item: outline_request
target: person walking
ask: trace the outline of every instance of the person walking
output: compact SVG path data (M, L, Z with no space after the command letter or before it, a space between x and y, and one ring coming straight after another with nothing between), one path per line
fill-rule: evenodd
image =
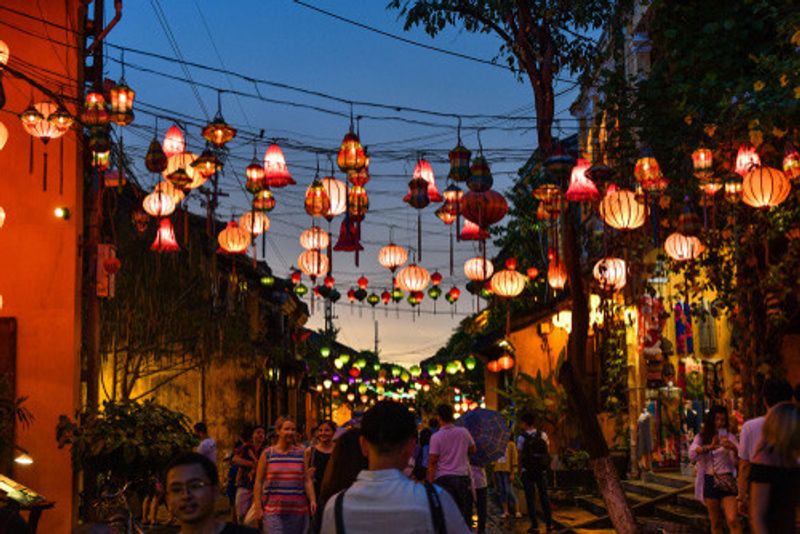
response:
M748 512L749 502L749 479L751 462L761 441L762 431L766 415L747 420L742 426L739 440L738 453L739 461L738 468L738 494L737 498L740 514L746 516ZM767 410L781 402L791 401L793 392L790 384L785 380L771 377L765 380L762 389L762 396L764 404Z
M328 501L323 514L322 534L465 534L469 531L456 504L447 492L429 483L417 483L402 474L414 449L416 440L416 423L413 414L403 405L390 401L380 401L366 412L361 423L360 449L368 456L368 469L361 471L351 487L338 493Z
M418 439L413 456L413 465L412 476L415 480L420 481L427 480L427 471L429 455L430 442L433 432L430 428L426 427L420 430Z
M476 448L473 438L466 428L454 426L453 407L447 404L442 404L437 407L436 411L439 422L439 428L431 437L429 452L427 477L428 482L434 482L449 492L460 509L467 524L471 524L472 502L469 455L474 453Z
M166 469L165 475L166 483L166 499L167 507L179 524L181 534L203 534L207 533L224 534L258 534L257 530L229 523L222 523L216 519L215 504L220 495L219 478L216 465L205 456L196 452L187 452L171 460Z
M262 522L264 533L275 534L303 534L308 527L309 514L313 515L316 510L316 499L311 476L305 469L303 448L296 445L296 427L294 421L288 417L278 419L275 425L277 436L275 445L267 448L261 453L255 477L253 505L253 516ZM255 496L264 496L263 507L260 499Z
M259 459L264 447L266 436L266 431L263 425L257 425L248 431L245 437L246 441L234 454L233 462L238 468L236 480L236 486L235 507L237 519L240 524L243 520L246 514L253 504L253 489L255 481L255 474Z
M509 439L504 456L496 461L493 468L494 474L495 488L497 492L497 496L503 511L503 519L509 518L509 514L513 514L517 518L522 518L518 510L517 500L512 483L512 476L519 471L518 450L513 439Z
M796 532L796 513L800 504L800 407L791 402L783 402L775 405L769 410L763 425L761 442L751 460L750 473L750 491L749 510L751 530L753 534L772 534Z
M476 465L471 465L471 478L473 494L473 499L475 506L477 517L477 534L485 534L486 530L487 512L488 501L487 503L488 487L486 473L484 468ZM468 524L472 525L472 521Z
M334 447L333 439L336 429L336 425L333 421L327 420L320 423L317 427L315 433L316 443L305 449L304 461L307 472L310 472L312 478L314 490L314 494L318 501L321 491L322 482L325 472L326 467L331 457ZM321 520L321 510L318 508L312 519L313 531L318 533Z
M321 486L321 491L318 497L318 508L324 510L327 502L335 494L350 487L355 481L361 471L368 468L367 459L361 448L360 441L361 432L359 427L354 427L346 430L334 439L334 448L330 459L326 467Z
M217 461L217 448L216 441L209 435L206 423L204 422L199 422L194 425L194 431L200 442L196 450L196 452L205 456L216 465Z
M537 491L547 532L551 531L553 527L552 517L548 494L547 477L547 471L550 462L549 451L549 443L546 433L535 428L536 418L533 413L527 412L520 415L519 422L522 432L517 441L517 448L519 452L519 472L522 483L531 524L528 532L538 532L538 520L536 512L535 498Z
M727 523L730 534L741 534L742 529L738 514L736 497L738 492L735 473L738 444L736 436L729 432L729 417L726 407L717 405L712 407L706 414L701 431L695 438L689 449L690 459L696 462L697 468L695 487L695 496L704 503L708 511L712 534L722 534L724 530L723 521Z

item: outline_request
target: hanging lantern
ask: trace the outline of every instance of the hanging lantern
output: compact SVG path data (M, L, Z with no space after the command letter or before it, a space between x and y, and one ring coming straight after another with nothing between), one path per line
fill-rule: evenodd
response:
M526 276L513 269L509 268L500 271L494 274L491 279L491 288L494 293L503 298L513 298L521 294L525 287L526 283Z
M358 288L355 292L356 299L360 302L364 301L365 299L368 295L367 291L364 289Z
M430 202L435 203L441 202L443 198L438 189L435 183L435 176L431 165L426 159L420 159L415 167L413 174L414 179L420 178L426 181L428 185L428 197Z
M586 175L586 171L590 168L590 162L579 158L571 173L570 184L565 196L566 200L573 202L593 202L599 200L600 196L596 186Z
M167 166L162 175L176 187L183 189L194 189L199 187L207 181L207 178L201 175L192 165L198 158L196 154L189 152L185 152L167 157Z
M246 180L246 188L249 193L256 195L260 192L263 191L266 186L265 172L263 167L254 156L251 163L245 168Z
M165 171L167 167L167 156L163 150L161 145L156 138L154 137L149 146L145 159L146 168L151 172L156 173L161 173Z
M110 120L120 126L128 126L134 119L134 114L132 110L136 93L126 84L124 80L120 80L120 83L115 85L109 90L110 102Z
M384 290L381 294L381 301L382 301L384 305L389 305L388 304L391 300L392 296L391 294L388 290Z
M178 251L180 248L176 240L173 226L168 218L162 218L159 224L155 239L151 245L150 249L159 252L171 252Z
M503 195L491 189L484 192L480 192L470 191L463 195L460 204L461 214L467 220L472 222L485 229L503 219L508 211L508 204Z
M483 155L479 155L474 159L470 168L470 173L467 181L467 185L470 190L478 193L488 191L493 186L493 180L488 162Z
M372 293L367 297L366 301L367 299L368 304L374 308L380 301L380 297L376 294Z
M594 265L593 274L595 279L602 289L614 291L622 289L626 283L626 265L623 259L612 257L608 257L600 260Z
M334 249L335 251L348 252L355 252L363 250L363 247L360 242L360 231L359 224L355 221L351 220L346 216L341 223L338 239Z
M622 189L618 189L612 184L608 189L606 194L600 205L599 212L605 223L614 228L620 230L631 230L639 227L644 224L647 210L645 205L637 200L635 193L631 191Z
M487 363L487 370L493 373L497 373L501 371L502 369L500 365L498 360L492 360Z
M324 216L330 208L330 202L325 189L320 180L315 178L307 189L304 204L306 213L313 218Z
M86 94L84 102L84 108L81 114L81 122L91 127L106 125L109 121L109 116L106 110L106 104L104 96L99 92L91 91Z
M565 265L560 259L554 258L549 262L547 278L548 283L553 289L558 290L564 289L568 278Z
M697 237L684 235L678 232L673 232L666 240L664 244L664 248L667 254L673 259L680 262L685 261L692 260L698 257L705 249L704 245Z
M545 183L536 187L532 192L532 196L540 202L537 212L537 220L556 219L563 210L564 204L564 195L559 186L551 183Z
M348 213L351 220L358 222L363 220L369 208L369 198L366 189L361 186L353 186L349 189L348 196Z
M176 208L184 198L185 196L184 192L180 189L176 188L173 184L168 181L164 180L156 184L154 188L154 192L159 192L167 194L172 200Z
M240 227L236 221L233 220L228 222L226 228L222 230L218 236L218 242L222 250L230 254L237 254L245 252L251 243L251 234Z
M272 188L281 188L290 185L295 185L296 183L292 177L288 169L283 152L277 144L273 143L266 149L264 157L264 165L266 185Z
M539 271L536 267L529 267L526 272L527 275L530 280L534 280L538 277Z
M47 119L53 126L60 131L65 132L70 129L74 122L73 117L68 113L66 109L59 105L54 113L51 113ZM2 147L3 142L0 142L0 150Z
M400 270L397 275L397 283L398 287L405 291L416 291L421 292L428 286L430 279L428 271L424 268L416 264L412 263Z
M739 202L742 198L742 188L743 180L741 176L734 173L730 173L727 178L724 184L724 194L727 201L734 204Z
M239 222L241 228L252 235L260 235L267 232L270 226L270 221L266 214L259 211L250 211L245 213L240 217Z
M182 168L179 168L166 175L166 179L175 187L181 189L188 189L193 182L192 178L190 178L186 170Z
M365 186L370 180L369 167L370 159L367 155L365 158L365 163L361 170L357 171L352 171L347 174L347 178L350 183L355 186Z
M328 272L328 268L329 264L327 256L323 254L318 250L311 249L313 250L306 250L299 255L297 263L302 272L311 278L314 279Z
M103 152L92 151L91 156L91 166L99 171L104 171L108 169L110 165L110 151L101 151Z
M158 218L167 217L175 211L176 206L172 198L167 193L155 191L145 196L142 202L142 207L150 216Z
M431 276L431 284L434 286L438 286L441 282L443 280L443 276L437 271L435 271Z
M353 131L352 124L350 130L344 137L340 146L337 158L337 163L341 171L346 174L352 172L357 172L366 166L366 156L358 135Z
M409 183L409 190L403 200L416 209L421 210L428 206L430 199L428 193L428 182L420 178L413 178Z
M792 143L787 143L784 150L784 156L782 164L784 172L789 179L793 181L800 179L800 154ZM0 149L2 144L0 143Z
M646 154L638 159L634 171L634 175L638 183L646 193L657 195L663 192L667 186L667 181L664 177L657 161L652 155Z
M49 120L51 116L59 110L56 104L49 102L41 102L29 107L20 114L20 120L25 131L32 136L39 138L45 145L51 139L59 138L66 133L67 129L63 129L54 121Z
M185 139L183 133L178 127L179 126L173 124L166 132L163 143L162 142L163 152L166 154L167 158L183 153L185 150Z
M564 183L575 163L575 159L568 154L559 143L553 151L552 155L547 158L544 163L544 167L554 184L560 184Z
M436 300L441 296L442 292L441 288L438 287L438 286L434 286L429 289L428 290L428 295L431 299L435 301Z
M448 156L450 163L450 169L448 174L448 178L455 182L464 182L468 180L470 176L470 165L471 153L468 149L461 145L460 140L456 147L449 152Z
M508 355L504 355L497 360L499 368L502 370L508 370L514 367L514 359Z
M191 168L192 168L203 177L202 184L211 176L222 168L222 163L212 151L206 148L194 161L190 163ZM200 186L189 187L193 189Z
M274 209L276 202L272 191L267 187L255 194L253 201L253 210L268 212Z
M400 289L398 288L394 288L391 292L391 297L393 302L397 303L401 301L402 300L404 296L404 292Z
M755 148L752 145L744 144L739 147L736 158L735 165L735 172L743 177L756 167L760 166L761 164L760 158Z
M380 249L378 255L378 261L380 265L394 273L396 269L404 264L408 258L408 252L404 247L391 243L390 243Z
M483 281L487 280L492 276L494 269L492 262L490 260L479 257L475 257L467 260L464 264L464 273L467 278L472 281Z
M715 196L723 187L723 182L721 178L717 177L712 174L702 179L699 184L701 189L706 196L711 197Z
M302 272L297 270L293 270L291 274L290 279L293 285L296 285L300 283L302 279Z
M321 250L327 248L330 242L330 237L327 231L319 227L313 226L305 230L300 235L299 240L300 244L304 249L309 250L316 249Z
M744 176L742 187L742 200L751 207L758 208L767 208L779 205L787 198L791 189L791 184L789 180L783 172L777 169L763 166L759 166L754 168Z
M225 122L224 118L222 116L219 106L217 112L213 120L204 127L202 131L202 136L217 148L221 148L236 136L237 130Z
M357 287L358 285L359 289L366 290L368 286L369 282L368 278L367 277L362 275L362 276L358 278L357 283Z
M327 275L324 280L324 284L327 288L331 289L334 287L335 283L335 279L332 275Z
M465 241L479 241L487 239L489 237L489 233L473 222L465 219L461 231L460 240Z
M322 183L330 203L329 207L324 216L329 222L346 211L347 205L347 187L346 183L331 176L327 176L322 179Z
M701 147L695 150L692 154L693 171L694 175L698 180L703 181L709 178L714 174L713 169L713 154L710 149Z
M446 225L451 225L457 220L457 216L454 210L446 203L441 206L435 211L435 215Z
M465 359L464 364L467 370L471 371L475 369L477 365L477 360L474 356L470 355Z
M301 283L296 285L294 289L294 293L299 297L301 297L301 298L307 294L309 290L307 286Z

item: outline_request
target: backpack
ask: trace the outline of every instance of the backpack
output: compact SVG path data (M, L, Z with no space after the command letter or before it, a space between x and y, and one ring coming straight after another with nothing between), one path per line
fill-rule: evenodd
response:
M441 501L434 486L429 481L424 481L424 485L427 497L435 534L446 534L447 530ZM334 506L335 529L336 534L346 534L346 531L343 518L343 503L345 494L347 490L343 490L336 496Z
M550 459L547 442L544 439L539 431L534 431L536 432L523 434L523 445L520 457L520 464L526 471L533 472L541 472L546 470L550 463Z

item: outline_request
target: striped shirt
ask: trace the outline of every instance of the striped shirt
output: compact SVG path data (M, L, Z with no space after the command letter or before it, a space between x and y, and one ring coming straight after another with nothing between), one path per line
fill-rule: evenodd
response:
M296 447L282 454L272 447L265 452L267 456L267 471L266 482L264 486L264 494L266 498L265 514L293 514L304 515L309 513L305 487L305 477L304 452L302 448Z

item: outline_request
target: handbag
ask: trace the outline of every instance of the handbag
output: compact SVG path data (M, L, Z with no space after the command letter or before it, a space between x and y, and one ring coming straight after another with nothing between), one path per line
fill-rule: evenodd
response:
M714 483L714 487L721 492L730 493L734 495L738 495L738 487L736 478L734 477L732 473L717 474L714 465L713 452L712 454L711 459L711 466Z
M255 515L255 509L252 505L247 511L242 521L243 526L258 529L262 531L264 519L263 514L261 519L257 519ZM265 479L269 468L269 462L272 456L272 448L270 447L267 452L267 459L265 467ZM257 498L262 500L262 510L263 508L263 495L257 495L254 487L253 497L254 503ZM253 474L255 474L255 470L253 470ZM267 532L264 529L263 532Z

